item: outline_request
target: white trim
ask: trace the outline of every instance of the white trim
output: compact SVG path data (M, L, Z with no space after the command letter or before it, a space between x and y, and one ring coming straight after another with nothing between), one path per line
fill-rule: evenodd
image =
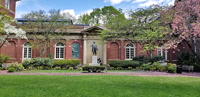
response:
M24 46L24 44L28 43L26 41L23 45L22 58L22 61L27 59L28 60L32 58L32 48L31 47L33 46ZM25 59L24 56L24 48L27 48L27 57ZM29 54L29 48L31 48L31 58L28 58Z
M163 56L163 47L158 47L157 50L157 56L159 53L158 54L159 50L160 48L161 56ZM167 60L167 49L165 49L165 60Z
M10 9L10 0L5 0L5 4L5 8ZM7 7L6 5L7 3L8 5ZM7 1L7 2L6 3L6 1Z
M56 46L58 43L61 43L59 42L55 44L55 47L54 59L59 59L57 60L61 59L64 59L65 57L65 46ZM56 58L56 48L59 48L59 54L59 58ZM60 58L60 52L61 49L60 48L63 48L63 58ZM64 45L63 42L62 44Z
M125 50L125 59L128 60L132 60L131 57L131 48L133 48L134 50L134 56L135 58L135 45L131 43L128 43L127 45L126 43ZM129 50L129 59L127 59L126 54L126 49L128 48ZM126 47L128 44L132 44L133 46L134 47Z

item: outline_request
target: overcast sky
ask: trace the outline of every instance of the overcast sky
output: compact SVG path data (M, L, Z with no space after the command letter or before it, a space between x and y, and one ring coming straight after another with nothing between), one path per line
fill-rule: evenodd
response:
M118 9L119 8L123 9L125 11L132 9L134 10L135 9L143 7L147 7L153 4L160 4L158 5L166 4L170 5L174 3L174 0L20 0L22 1L17 1L16 11L16 15L15 18L20 18L22 14L30 13L32 9L33 10L35 11L42 10L48 11L51 9L59 9L64 12L68 12L72 15L77 17L81 14L85 13L89 13L93 11L91 10L94 8L101 8L105 6L111 6L111 5Z

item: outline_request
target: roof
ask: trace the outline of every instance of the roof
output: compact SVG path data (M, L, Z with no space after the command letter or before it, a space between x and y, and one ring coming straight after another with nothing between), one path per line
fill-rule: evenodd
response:
M36 22L38 20L36 19L28 19L20 18L16 18L17 22L24 22L31 21ZM66 22L70 22L73 26L73 24L72 20L68 19L64 20L65 23ZM49 22L51 20L47 19L41 19L41 21L45 22ZM63 21L63 20L59 20L61 19L57 20L58 22Z

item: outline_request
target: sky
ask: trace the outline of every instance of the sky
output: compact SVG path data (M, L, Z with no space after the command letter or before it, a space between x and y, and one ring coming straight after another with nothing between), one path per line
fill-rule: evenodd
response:
M56 9L56 10L60 9L63 12L67 12L76 17L76 18L82 14L87 13L91 13L94 7L95 8L102 8L105 6L113 6L118 9L120 8L124 10L125 11L132 10L130 9L134 10L138 8L145 7L147 7L153 4L166 5L172 5L174 2L174 0L20 0L22 1L17 1L16 8L16 13L15 18L21 18L21 15L24 14L30 13L32 10L35 11L43 10L47 12L52 9Z

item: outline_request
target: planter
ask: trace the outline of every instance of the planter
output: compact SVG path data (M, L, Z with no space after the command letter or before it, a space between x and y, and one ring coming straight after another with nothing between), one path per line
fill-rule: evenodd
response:
M176 72L180 74L182 74L182 67L178 66Z

